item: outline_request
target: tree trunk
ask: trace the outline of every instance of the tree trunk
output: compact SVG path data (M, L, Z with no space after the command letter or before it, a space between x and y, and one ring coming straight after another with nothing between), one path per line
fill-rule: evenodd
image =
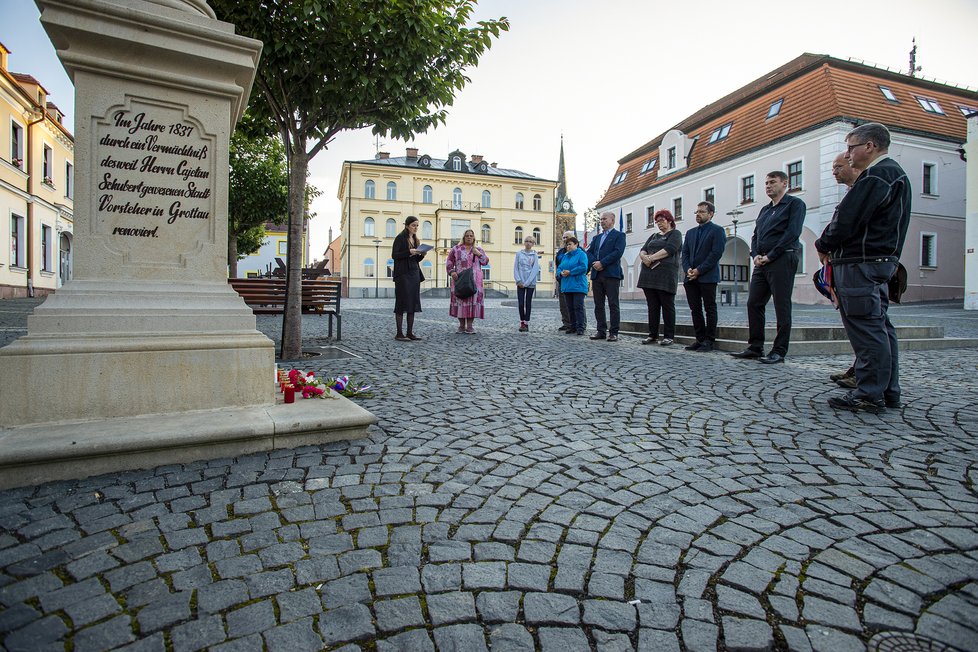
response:
M296 360L301 358L301 318L302 278L301 273L303 245L302 240L305 206L305 188L308 166L308 156L304 140L294 144L292 155L290 159L289 194L289 227L287 247L287 291L285 310L283 321L281 358L285 360Z
M237 248L237 235L232 233L233 234L229 234L228 243L228 264L229 270L228 274L229 278L237 278L237 265L238 261Z

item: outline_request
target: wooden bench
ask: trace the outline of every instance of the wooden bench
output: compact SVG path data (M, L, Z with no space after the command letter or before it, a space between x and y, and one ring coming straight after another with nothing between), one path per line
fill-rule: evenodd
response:
M286 297L286 280L279 278L229 278L229 283L255 314L280 314L284 312ZM336 339L341 340L341 314L340 310L341 282L326 280L302 280L302 290L301 309L303 313L325 315L329 317L329 336L333 337L333 320L336 319Z

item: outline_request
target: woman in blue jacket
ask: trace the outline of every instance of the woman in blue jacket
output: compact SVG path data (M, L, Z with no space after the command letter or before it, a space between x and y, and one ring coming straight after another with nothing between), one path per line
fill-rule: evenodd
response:
M588 290L587 272L589 267L586 253L579 248L579 242L576 237L572 236L566 239L566 253L558 264L557 272L560 277L560 290L565 296L571 318L571 327L565 332L569 335L584 335L586 325L584 307L584 298Z

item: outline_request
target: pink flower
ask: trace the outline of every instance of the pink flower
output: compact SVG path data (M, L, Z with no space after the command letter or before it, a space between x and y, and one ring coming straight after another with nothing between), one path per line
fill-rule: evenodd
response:
M314 396L319 397L323 396L324 390L320 388L308 385L302 388L302 394L303 398L310 398Z

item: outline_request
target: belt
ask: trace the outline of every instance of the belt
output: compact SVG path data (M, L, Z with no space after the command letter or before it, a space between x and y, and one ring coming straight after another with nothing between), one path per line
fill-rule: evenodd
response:
M895 256L876 256L874 257L854 257L834 259L831 260L831 264L849 264L872 263L899 263L899 257Z

